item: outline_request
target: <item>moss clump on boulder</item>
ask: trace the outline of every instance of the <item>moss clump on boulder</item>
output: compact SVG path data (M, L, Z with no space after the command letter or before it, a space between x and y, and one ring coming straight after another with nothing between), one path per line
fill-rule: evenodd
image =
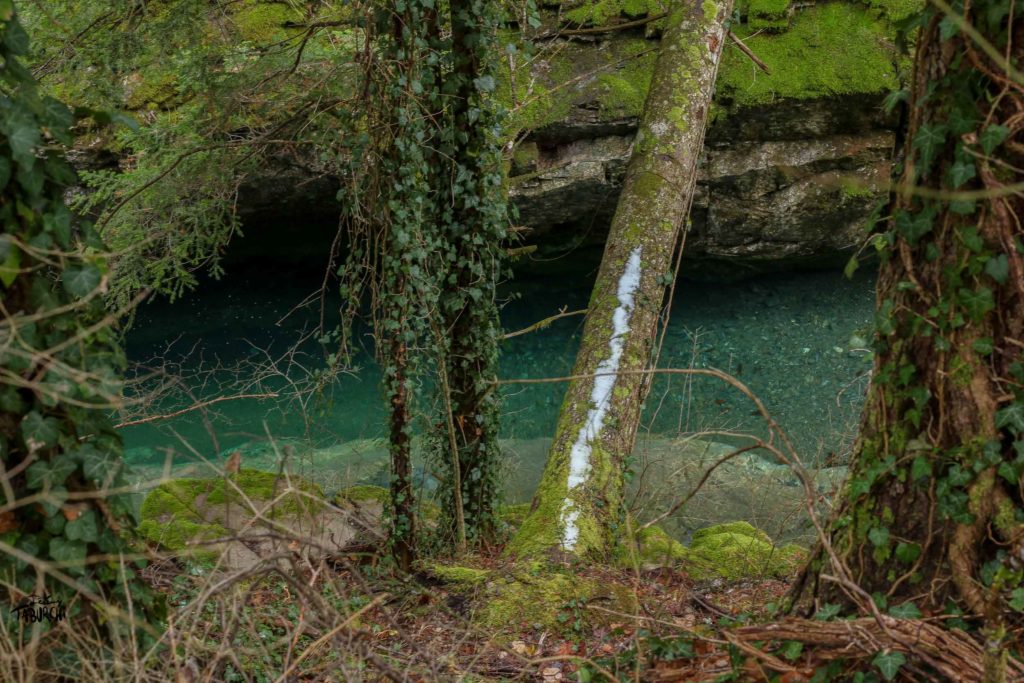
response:
M227 477L196 479L179 479L163 483L149 492L141 507L141 521L138 532L146 539L171 551L182 551L191 543L207 541L229 535L226 519L233 510L236 517L242 517L250 502L266 516L270 518L316 512L322 508L322 491L316 485L294 477L287 480L278 474L253 470L242 470ZM196 556L216 556L215 552L203 549ZM288 487L288 481L295 490L276 500ZM276 499L273 507L265 508Z
M731 533L743 535L751 537L768 544L772 543L770 537L763 531L755 527L748 522L744 521L735 521L711 526L694 532L692 539L692 544L696 545L710 536L725 533Z
M643 566L655 565L660 566L673 565L686 560L688 556L688 551L680 542L672 538L660 527L654 526L643 529L636 536L636 560ZM628 564L633 558L628 556L624 558Z
M806 557L806 550L792 544L780 547L774 546L767 535L746 522L734 522L704 529L695 534L692 544L687 548L686 567L691 576L699 580L718 577L730 580L761 577L783 577L793 572Z

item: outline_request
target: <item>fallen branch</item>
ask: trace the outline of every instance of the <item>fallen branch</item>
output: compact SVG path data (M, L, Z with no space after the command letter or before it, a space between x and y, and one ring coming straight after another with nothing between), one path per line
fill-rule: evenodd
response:
M588 309L583 309L567 312L563 309L558 314L551 316L520 330L506 334L501 338L505 340L541 329L545 328L555 321L562 318L585 314L587 313Z
M769 67L746 46L733 32L729 31L728 36L739 49L757 66L767 75L771 75Z

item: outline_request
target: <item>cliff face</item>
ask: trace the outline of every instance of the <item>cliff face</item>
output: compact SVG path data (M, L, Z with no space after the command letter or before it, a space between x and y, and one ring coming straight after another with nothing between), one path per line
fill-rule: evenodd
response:
M891 39L891 22L903 18L919 0L812 1L780 0L738 0L732 30L770 68L770 75L759 70L734 44L725 46L686 249L688 274L718 278L799 266L840 264L861 240L866 219L882 197L888 177L895 122L881 111L886 94L899 87L900 62ZM518 26L527 25L510 10L508 40L517 47L503 56L497 94L509 111L509 189L530 242L554 251L576 243L602 243L611 218L658 49L660 0L547 0L541 11L541 26L531 30L534 52L525 54ZM309 152L310 145L286 145L261 162L260 169L238 178L237 210L249 235L278 230L284 220L336 225L338 180L330 163ZM184 77L155 56L121 81L125 106L145 122L158 121L171 131L181 106L198 109L201 96L184 96ZM243 0L215 22L228 47L301 39L304 14L285 1ZM81 166L131 168L132 150L108 151L89 142L80 151ZM244 99L243 116L226 116L218 136L267 125L270 116ZM82 80L70 72L59 85L74 101L87 95L67 88ZM311 79L325 67L315 59L298 70ZM319 33L306 52L316 55L317 40L329 40ZM234 76L221 66L218 79ZM351 64L353 54L333 58ZM272 111L273 97L260 105Z
M895 123L881 111L885 94L898 86L896 55L888 38L885 13L850 4L835 3L782 13L770 32L761 28L749 5L742 8L744 21L733 30L770 68L771 76L760 71L734 46L728 46L722 61L712 125L707 134L699 195L691 213L691 227L686 243L687 274L727 279L761 271L842 263L863 237L867 217L885 194ZM577 35L544 48L528 69L512 70L511 82L531 82L533 92L504 93L514 108L519 102L517 123L532 129L517 146L509 169L511 194L519 209L520 223L532 229L531 239L555 245L602 241L612 215L653 61L656 33L648 23L639 34L626 31L597 35L583 43Z

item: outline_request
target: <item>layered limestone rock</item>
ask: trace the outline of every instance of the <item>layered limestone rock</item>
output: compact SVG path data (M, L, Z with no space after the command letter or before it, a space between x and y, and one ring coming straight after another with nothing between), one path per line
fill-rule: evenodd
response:
M840 265L863 238L866 219L884 196L896 123L881 110L885 94L898 85L898 62L887 32L893 8L870 10L861 5L834 3L790 11L767 33L745 7L744 20L734 31L770 66L770 76L760 71L734 46L726 47L722 67L686 249L688 274L719 278L802 265ZM516 147L509 168L511 195L519 210L520 224L532 229L531 238L560 249L569 244L602 242L615 207L653 60L650 49L658 44L641 29L567 38L560 44L544 46L529 68L509 69L510 87L504 94L526 134ZM622 9L621 20L636 18Z

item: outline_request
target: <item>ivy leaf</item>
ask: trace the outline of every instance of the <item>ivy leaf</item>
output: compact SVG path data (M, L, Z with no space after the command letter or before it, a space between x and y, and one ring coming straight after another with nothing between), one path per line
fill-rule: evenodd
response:
M962 241L969 250L974 253L980 253L984 248L984 239L975 227L970 226L961 230L959 234Z
M944 125L924 125L921 126L912 143L912 147L920 152L921 158L921 166L924 171L931 167L935 157L945 143L948 128Z
M931 476L932 469L930 461L926 457L920 456L916 456L912 462L911 471L911 480L916 481Z
M13 108L9 113L4 125L13 159L21 166L31 166L35 160L34 149L40 141L39 130L35 122L25 110L20 108Z
M1009 272L1008 259L1007 254L999 254L989 258L985 266L985 273L994 279L998 284L1002 285L1007 281Z
M51 539L49 545L49 551L50 557L56 562L83 563L86 556L86 545L77 541L67 539L61 536L58 536Z
M794 661L799 658L805 645L799 641L786 641L779 650L779 653L784 657L790 661Z
M965 288L958 289L958 298L972 320L979 321L989 312L995 309L994 297L992 291L986 287L982 287L977 290L972 290Z
M10 236L3 234L0 238L0 281L5 287L10 287L19 273L20 265L21 251L13 242Z
M31 411L22 419L20 428L22 439L31 451L47 448L56 444L59 434L59 426L57 420L51 417L44 417L37 411Z
M492 92L495 88L495 81L493 77L489 75L485 75L474 79L473 81L474 85L478 91L487 93Z
M874 546L879 547L885 546L888 543L890 535L888 528L884 527L874 527L868 533L868 537Z
M62 485L70 474L74 472L76 468L75 463L66 458L58 458L53 461L38 461L32 464L26 471L26 483L30 489L41 489L47 486L51 488Z
M91 446L84 446L77 451L83 466L83 470L86 477L95 482L103 482L109 479L122 464L121 458L115 453L107 451L102 452Z
M908 619L916 619L922 616L920 609L912 602L908 602L889 608L889 615L899 618Z
M932 231L934 212L928 211L923 211L917 214L912 214L904 210L899 210L895 216L895 225L897 232L905 238L911 245L916 245L920 238Z
M942 19L939 25L940 37L942 41L948 40L959 33L959 26L948 16Z
M953 189L958 188L968 181L976 176L976 170L973 162L967 161L963 161L957 160L950 168L949 172L950 182Z
M992 353L994 349L993 339L987 337L978 339L972 344L972 349L977 353L981 355L988 355Z
M62 281L65 289L68 293L77 298L85 297L99 286L102 278L99 269L93 264L86 263L70 265L64 271Z
M921 553L921 546L917 544L913 543L900 542L895 549L895 556L897 560L904 564L911 564L918 559Z
M1010 595L1009 606L1014 610L1020 612L1024 612L1024 588L1015 588Z
M899 670L906 662L906 658L904 654L900 652L883 650L871 661L879 670L886 681L892 681L896 676Z
M64 534L68 540L78 540L88 543L95 542L99 536L99 526L96 519L96 515L94 510L89 509L84 511L75 519L69 522L65 525Z
M1024 433L1024 402L1018 401L1014 402L996 412L995 419L996 428L1009 428L1013 431L1018 434Z
M818 610L815 615L815 620L826 621L831 620L839 614L841 610L840 605L832 603L824 603Z
M979 138L982 148L988 156L1001 144L1005 141L1010 132L1008 127L1001 125L991 125L984 130Z

